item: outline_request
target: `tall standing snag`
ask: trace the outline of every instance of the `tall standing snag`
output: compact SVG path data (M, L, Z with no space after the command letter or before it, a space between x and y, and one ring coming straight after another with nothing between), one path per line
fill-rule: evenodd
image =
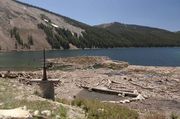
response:
M54 100L55 99L54 94L54 83L58 83L59 81L59 79L52 79L48 80L47 76L46 65L46 61L45 50L43 50L43 78L41 79L32 79L31 82L39 83L40 91L40 93L39 91L41 97L48 99Z
M43 79L41 80L46 81L47 79L46 66L46 62L45 49L43 51Z

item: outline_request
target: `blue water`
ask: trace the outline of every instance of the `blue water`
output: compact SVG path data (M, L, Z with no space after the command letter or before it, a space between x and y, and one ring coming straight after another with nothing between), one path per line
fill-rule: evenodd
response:
M116 48L112 49L99 49L79 50L64 50L46 51L46 54L47 58L67 57L76 56L107 56L114 60L126 61L130 63L131 64L137 65L154 66L180 66L180 48ZM42 52L38 51L36 52L18 52L0 53L0 68L2 69L7 68L12 69L25 68L37 68L41 67Z

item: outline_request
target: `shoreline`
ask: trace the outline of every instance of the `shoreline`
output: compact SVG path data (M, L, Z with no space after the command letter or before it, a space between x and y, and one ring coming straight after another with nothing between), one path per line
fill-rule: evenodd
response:
M62 51L71 50L69 51L74 50L76 50L74 51L79 50L94 50L109 49L117 49L132 48L180 48L180 46L168 47L163 46L161 47L121 47L107 48L87 48L81 49L83 48L71 49L48 49L45 51ZM39 52L44 50L42 49L37 49L39 50L31 49L24 49L22 50L0 50L0 53L6 53L21 52Z

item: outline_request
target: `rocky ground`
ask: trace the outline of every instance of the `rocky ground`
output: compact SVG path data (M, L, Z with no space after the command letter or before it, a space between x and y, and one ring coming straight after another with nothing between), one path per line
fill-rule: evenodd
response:
M102 101L116 101L119 105L123 105L129 107L138 111L142 115L148 112L155 112L157 111L167 115L174 113L177 115L180 115L180 67L163 67L145 66L141 66L129 65L125 62L114 62L107 58L103 57L77 57L75 58L52 59L48 60L49 62L48 78L60 79L60 83L55 87L55 94L56 98L69 99L69 100L73 99L79 95L85 98L87 94L80 94L84 89L79 86L84 85L91 87L105 87L112 90L123 90L134 91L139 93L146 99L139 101L135 101L128 103L122 103L118 102L119 98L118 96L110 100L107 95ZM35 85L28 82L28 80L40 78L42 77L42 71L11 72L1 71L1 77L6 77L19 80L13 85L18 85L23 84L18 88L27 87L28 92L35 92L36 90Z

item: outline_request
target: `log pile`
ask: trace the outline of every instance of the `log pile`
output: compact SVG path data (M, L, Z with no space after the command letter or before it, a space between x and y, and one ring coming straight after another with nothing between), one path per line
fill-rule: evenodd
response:
M121 97L128 97L128 98L123 100L117 101L105 101L103 102L118 103L129 103L135 101L140 101L145 100L145 97L136 90L132 90L117 88L119 89L113 89L113 87L111 87L115 84L118 85L118 84L120 85L121 83L116 81L112 81L108 79L107 79L105 84L104 86L100 86L100 84L94 87L92 87L83 82L80 86L79 84L79 87L86 89L89 91L93 91L95 92L107 94L120 96Z
M82 88L87 89L90 91L95 91L96 92L108 94L114 95L118 95L121 96L119 95L125 96L132 97L136 97L139 95L133 92L132 94L129 90L128 92L122 91L112 90L105 88L91 87L86 86L82 86Z

